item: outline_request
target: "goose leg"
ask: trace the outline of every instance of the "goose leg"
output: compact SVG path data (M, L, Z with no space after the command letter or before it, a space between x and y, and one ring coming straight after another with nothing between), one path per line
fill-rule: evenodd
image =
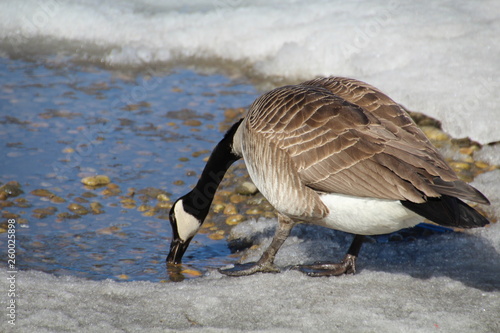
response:
M224 269L226 270L219 269L220 273L230 276L244 276L253 274L258 272L267 273L277 273L281 271L274 265L275 257L279 249L288 237L295 223L294 221L280 214L278 216L278 227L270 246L265 251L257 262L253 262L244 264L238 264L234 267L230 269Z
M356 268L355 263L365 237L361 235L355 235L354 239L350 246L349 250L343 260L339 263L317 263L309 265L297 265L292 267L292 269L296 269L308 275L313 277L328 276L337 276L345 274L353 274L356 272Z

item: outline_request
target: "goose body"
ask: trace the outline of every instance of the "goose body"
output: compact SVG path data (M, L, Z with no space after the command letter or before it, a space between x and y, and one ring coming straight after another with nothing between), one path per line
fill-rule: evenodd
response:
M460 199L488 204L488 200L476 189L460 180L441 155L412 120L403 107L372 86L353 79L330 77L277 88L261 96L251 105L245 118L233 126L214 150L198 183L192 191L178 200L171 209L171 221L174 232L174 238L167 262L178 263L191 239L205 219L216 189L229 165L239 158L243 158L251 178L260 191L279 213L279 227L274 240L259 262L251 268L227 274L244 275L260 271L276 271L271 261L295 222L310 223L359 235L384 234L416 225L424 217L442 225L465 227L483 227L488 221ZM362 243L361 236L357 236L350 251L354 260ZM339 273L354 271L354 261L349 259L349 267Z
M404 228L412 227L421 222L422 218L417 214L403 206L399 201L383 199L365 198L361 198L339 194L324 194L319 196L323 203L328 208L329 212L323 219L318 220L315 224L329 228L354 234L367 235L376 235L394 232Z

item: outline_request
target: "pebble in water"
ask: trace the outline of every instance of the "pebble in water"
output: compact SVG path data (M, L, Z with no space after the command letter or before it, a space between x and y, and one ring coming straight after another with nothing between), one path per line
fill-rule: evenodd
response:
M224 110L224 116L226 120L226 121L231 122L235 120L235 118L237 118L241 117L246 113L246 109L244 108L229 108Z
M104 213L104 210L102 210L103 205L98 202L93 202L89 204L92 212L92 214L96 215Z
M85 215L89 213L89 210L85 207L82 205L76 203L72 203L68 205L68 209L72 212L78 215Z
M145 212L151 210L153 207L149 205L143 204L141 205L136 209L140 212Z
M257 193L258 191L257 187L251 182L247 181L246 181L237 186L235 190L237 194L246 195L253 195Z
M209 238L213 240L221 240L225 238L223 230L217 230L217 231L213 233L208 235L208 239Z
M121 191L120 187L116 184L111 183L107 185L107 187L100 193L106 197L115 196L121 193Z
M215 213L222 213L224 211L225 207L225 205L221 203L215 203L215 201L212 205L212 211Z
M445 133L439 129L435 127L427 126L420 127L424 133L430 140L434 142L447 141L450 139L449 135Z
M471 168L471 164L466 162L455 161L451 161L453 162L450 162L450 166L457 172L458 172L462 170L470 170Z
M109 226L111 227L107 227L96 230L96 233L102 235L109 235L114 234L122 230L119 226Z
M246 196L239 194L234 194L230 196L230 202L234 204L238 204L243 202L247 200L248 199L247 196Z
M10 207L14 206L14 203L10 201L0 201L0 208Z
M52 201L50 202L57 203L65 203L66 201L65 199L56 195L57 196L55 196L50 199Z
M21 185L16 181L9 181L9 182L5 184L0 187L0 200L5 200L10 197L15 197L20 195L24 193L21 189Z
M234 204L229 204L227 205L226 205L223 211L224 214L229 215L233 215L238 213L238 210Z
M248 209L245 213L249 215L259 215L263 213L264 212L260 209L256 207Z
M201 151L197 151L192 153L192 157L196 158L200 156L206 154L208 154L212 151L208 150L199 150Z
M148 217L155 216L157 212L154 208L147 210L142 213L142 215Z
M195 119L188 119L183 122L184 125L196 127L201 125L203 123L199 120Z
M42 219L46 217L54 214L57 210L57 208L55 207L48 207L44 208L37 208L33 209L33 213L32 216L39 219Z
M227 217L226 221L226 224L231 225L235 225L245 220L245 218L243 215L239 214L237 214Z
M156 207L160 209L170 209L172 206L173 205L172 202L164 202L162 201L157 203Z
M81 217L80 215L76 214L71 214L67 212L62 212L58 214L57 213L57 218L56 222L62 222L62 220L71 219L77 219Z
M55 194L48 190L44 189L36 189L32 191L31 190L30 194L41 197L45 197L50 199L51 198L55 196Z
M76 202L81 204L83 203L87 203L90 202L86 199L81 197L75 197L77 198L72 199Z
M81 179L81 182L85 185L93 187L97 186L106 185L110 183L110 179L108 176L104 175L98 175L94 176L91 176Z
M44 189L36 189L32 191L31 190L30 194L41 197L50 199L51 202L56 203L63 203L67 201L63 198L56 195L52 192L48 190Z
M184 274L188 275L192 277L198 277L202 275L202 273L196 270L192 269L185 269L180 272L183 274Z
M163 190L151 187L148 187L137 191L137 194L139 194L139 198L144 202L146 202L150 200L150 199L154 199L162 201L170 201L168 200L164 200L168 198L170 194L166 192Z
M170 199L165 193L162 193L158 194L156 198L157 198L158 201L162 201L166 202L170 201Z
M18 198L14 200L14 202L17 207L24 208L28 208L32 207L32 203L31 205L26 198Z
M121 204L123 208L131 209L136 207L136 203L134 199L130 198L125 198L121 200Z

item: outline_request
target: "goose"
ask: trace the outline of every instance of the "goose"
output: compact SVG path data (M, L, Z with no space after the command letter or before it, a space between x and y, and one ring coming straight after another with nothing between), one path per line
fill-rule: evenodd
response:
M469 228L485 226L489 221L463 200L489 205L488 200L480 191L460 180L447 162L409 116L405 108L371 85L354 79L339 77L327 77L276 88L264 94L252 103L246 115L231 127L214 149L195 187L173 204L169 216L173 234L167 264L180 264L186 250L205 219L219 184L231 164L243 157L250 177L260 192L277 211L278 224L273 240L258 261L218 270L229 276L240 276L263 272L280 272L273 259L296 223L308 223L355 234L352 243L342 261L292 266L311 276L326 276L356 273L356 261L365 236L383 234L414 226L424 218L443 226Z

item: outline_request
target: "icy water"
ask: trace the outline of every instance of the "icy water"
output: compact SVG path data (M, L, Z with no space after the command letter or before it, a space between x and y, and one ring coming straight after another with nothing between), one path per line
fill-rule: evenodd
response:
M247 82L235 81L221 75L207 75L188 70L162 70L147 68L138 73L111 71L96 67L69 65L64 67L0 58L0 185L14 180L20 183L23 194L2 203L2 223L13 216L21 226L17 231L17 265L20 270L34 269L57 274L68 274L94 279L138 280L161 281L170 279L165 263L171 235L168 213L171 202L189 190L201 172L206 158L225 130L257 96L255 88ZM197 236L186 258L185 277L193 277L211 267L216 267L234 261L223 237L212 237L208 230ZM111 184L99 187L87 187L81 183L81 178L98 174L109 176ZM6 237L1 236L0 242L5 249ZM77 211L75 204L83 206L84 211ZM91 210L91 203L101 208ZM219 236L225 231L216 230Z

